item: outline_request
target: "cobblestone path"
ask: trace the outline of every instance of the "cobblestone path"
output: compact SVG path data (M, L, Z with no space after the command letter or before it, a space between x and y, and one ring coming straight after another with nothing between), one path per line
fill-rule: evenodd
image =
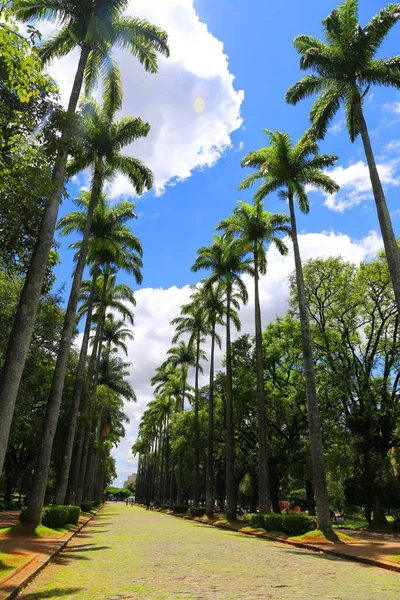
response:
M321 600L398 600L400 596L400 574L369 567L259 539L254 539L134 507L108 504L104 510L72 541L56 562L46 568L19 598L30 600L58 598L69 600L148 600L262 600L308 600L314 598Z

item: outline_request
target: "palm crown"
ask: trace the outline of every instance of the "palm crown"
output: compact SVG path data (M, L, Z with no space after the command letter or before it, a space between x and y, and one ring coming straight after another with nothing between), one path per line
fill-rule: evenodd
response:
M353 142L360 132L355 107L355 103L363 100L370 86L375 84L400 88L400 56L387 59L379 59L375 56L389 31L400 18L400 3L390 4L382 10L363 28L358 24L358 0L346 0L323 21L326 41L321 41L311 35L298 35L293 42L297 51L301 55L300 66L302 70L312 69L315 73L306 76L287 91L286 100L293 104L316 93L318 94L310 114L313 132L317 138L324 137L330 122L342 103L345 108L348 132Z
M318 154L318 145L315 140L306 134L294 145L287 133L275 132L264 130L270 142L269 146L249 153L242 161L242 166L255 168L256 172L246 177L240 185L240 189L247 189L254 183L260 180L262 184L255 194L255 202L262 200L269 194L280 190L282 196L286 197L290 194L297 198L301 212L309 213L309 203L306 188L311 186L330 194L339 191L339 187L323 170L331 166L338 160L335 155Z
M40 48L40 55L44 63L67 55L77 46L90 48L90 52L85 72L85 90L87 94L101 78L107 97L121 98L121 86L119 69L111 54L113 46L129 50L147 70L153 73L157 72L157 53L169 56L167 35L162 29L151 24L145 20L121 15L129 4L129 0L20 0L16 9L17 18L24 21L39 20L49 20L59 23L61 28L44 41Z

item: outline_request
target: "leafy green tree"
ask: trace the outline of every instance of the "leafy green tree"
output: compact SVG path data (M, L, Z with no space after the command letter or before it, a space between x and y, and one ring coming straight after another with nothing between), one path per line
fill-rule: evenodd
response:
M242 241L236 239L231 235L219 236L215 234L213 246L203 247L199 249L197 258L192 268L195 273L204 268L212 271L206 285L210 286L217 282L222 281L226 287L226 389L226 493L227 499L226 514L228 519L235 519L237 511L236 500L235 469L235 458L233 412L232 367L231 332L231 321L240 329L240 323L235 319L235 315L232 311L232 295L236 288L240 295L242 302L246 303L248 299L247 289L241 278L243 274L254 274L249 259L243 258L244 250Z
M322 170L336 163L337 157L330 155L318 155L318 145L308 134L304 135L296 144L292 144L289 134L265 130L270 146L250 153L243 159L242 166L256 169L255 173L251 174L244 179L240 187L244 190L260 179L261 185L255 194L256 201L264 199L270 193L280 190L281 194L289 203L291 230L295 262L299 311L302 330L302 338L308 409L308 423L310 436L313 470L313 478L317 509L319 528L323 530L330 529L329 504L326 481L321 430L318 407L310 329L301 258L298 239L294 202L295 197L298 201L300 210L305 213L309 213L309 207L306 186L310 185L329 193L338 192L338 185Z
M78 3L74 0L59 0L55 3L50 0L20 0L16 8L16 18L25 21L45 19L60 22L63 28L52 35L41 45L39 53L44 63L69 54L75 48L80 48L80 56L53 171L53 184L48 199L18 307L2 373L0 399L0 469L2 467L18 389L28 351L43 282L55 231L59 207L65 180L67 159L73 130L74 117L83 83L88 93L101 77L107 101L111 107L116 105L115 98L120 96L120 79L118 67L112 56L112 48L116 46L127 49L139 60L146 70L155 73L157 69L157 53L168 55L167 35L164 31L145 21L121 15L129 0L83 0ZM28 519L34 523L38 521L41 501L38 497L37 506L30 505Z
M392 28L400 20L400 3L393 3L380 10L364 28L358 23L358 0L345 0L323 21L326 41L321 41L310 35L300 35L294 39L295 48L301 56L300 67L304 70L311 69L314 73L306 76L287 91L286 100L293 105L311 95L318 93L310 114L312 125L312 133L318 138L323 138L332 119L342 104L345 109L348 133L352 142L361 134L368 165L381 231L398 309L400 313L400 254L397 244L377 167L363 110L365 98L372 85L391 86L400 89L400 55L386 59L376 58L377 53Z
M268 448L266 434L266 413L263 368L262 335L262 322L259 292L259 283L260 275L265 275L267 270L266 244L273 244L282 255L287 254L288 248L279 236L280 233L290 233L287 224L290 219L283 213L273 214L265 211L263 202L255 199L253 205L239 202L232 215L220 223L217 229L223 229L234 234L238 234L244 245L252 253L254 264L255 318L256 361L257 365L257 392L258 414L258 475L259 497L259 510L261 514L269 513L271 504L268 468Z

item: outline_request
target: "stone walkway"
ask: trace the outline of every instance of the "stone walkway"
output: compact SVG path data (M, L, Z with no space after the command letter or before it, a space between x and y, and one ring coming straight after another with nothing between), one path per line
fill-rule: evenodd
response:
M108 504L69 545L53 564L45 568L19 598L29 600L60 598L74 600L182 600L304 600L312 598L320 600L398 600L400 596L400 575L268 541L254 539L134 507Z

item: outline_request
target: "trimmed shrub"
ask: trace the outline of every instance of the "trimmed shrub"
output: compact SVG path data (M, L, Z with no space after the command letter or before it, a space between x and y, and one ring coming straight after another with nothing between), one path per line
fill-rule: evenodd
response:
M308 508L308 504L306 490L302 488L301 489L293 490L288 494L288 498L290 505L292 509L298 506L303 511Z
M96 501L92 501L92 506L93 508L98 509L101 505L101 501L97 500Z
M93 506L93 502L91 502L87 501L89 502L82 502L80 507L82 512L89 512L91 511Z
M264 519L262 514L256 513L249 513L244 515L244 520L248 523L250 527L255 528L264 528Z
M4 504L2 503L0 503L0 512L4 511Z
M283 532L285 531L283 521L285 515L281 514L276 514L272 513L270 514L266 514L262 515L264 522L263 527L267 530L265 531Z
M182 514L187 513L189 507L187 506L189 505L176 505L172 507L172 511L177 514Z
M160 510L169 510L169 504L162 504L160 508Z
M206 511L204 507L196 507L192 506L191 508L190 506L190 512L192 516L197 517L202 517L204 516Z
M42 514L42 524L47 527L52 528L60 528L67 524L77 524L79 520L80 512L80 508L76 506L69 506L55 505L53 506L49 506L44 508Z

